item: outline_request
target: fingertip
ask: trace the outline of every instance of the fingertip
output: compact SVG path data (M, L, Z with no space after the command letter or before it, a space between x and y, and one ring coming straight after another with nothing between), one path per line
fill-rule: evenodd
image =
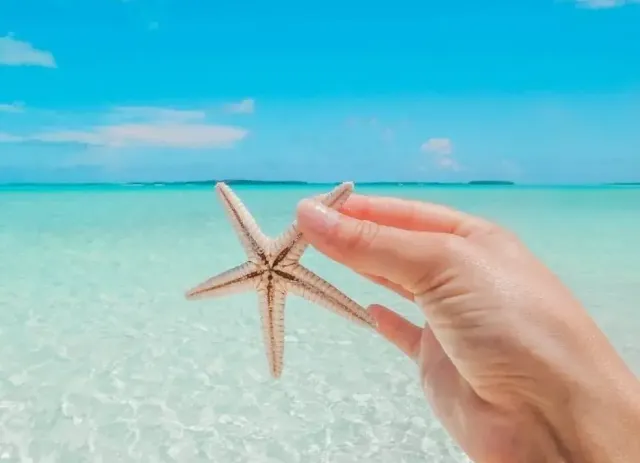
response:
M299 227L305 234L309 234L317 236L327 235L335 226L340 218L335 210L328 208L318 201L314 201L310 199L306 198L299 202L297 209L297 219Z
M378 325L379 328L380 324L380 320L384 318L385 317L385 313L390 311L383 306L378 304L373 304L369 306L368 307L368 311L372 316L375 320Z
M377 304L368 306L367 310L372 317L374 321L375 325L375 331L381 336L391 343L396 344L395 337L390 333L394 330L390 330L389 315L389 310L382 306Z
M382 305L378 304L373 304L368 307L368 311L376 321L378 325L379 330L387 332L390 327L397 327L401 321L405 321L402 317L395 312Z
M377 331L388 341L397 347L409 357L415 359L418 353L420 337L422 332L421 328L413 324L397 313L379 304L373 304L368 307L370 313L376 321Z
M312 199L308 198L304 198L298 202L296 210L296 215L298 226L306 231L312 228L308 225L312 224L313 220L316 215L316 210L315 212L316 205L320 204L319 201Z
M297 204L296 209L296 213L298 220L303 219L308 212L308 210L311 206L311 204L313 200L308 198L302 198Z

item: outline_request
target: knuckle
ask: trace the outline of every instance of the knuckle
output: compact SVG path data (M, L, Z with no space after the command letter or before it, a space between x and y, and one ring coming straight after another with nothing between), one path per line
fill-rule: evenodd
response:
M438 248L438 256L444 260L448 260L455 256L467 253L468 241L458 235L450 234L439 234L436 239Z
M491 236L498 237L506 239L513 240L517 239L517 234L512 230L503 226L503 225L493 222L485 221L479 230L486 236Z
M483 231L487 235L506 236L510 234L510 230L506 229L502 225L492 222L488 222Z
M434 235L429 241L430 249L425 251L425 255L427 255L429 264L417 277L411 284L411 289L417 300L427 303L428 300L433 297L432 293L437 292L437 289L446 286L459 273L461 263L465 262L471 250L470 245L464 238L457 235L443 233Z
M373 222L365 220L357 220L349 233L346 233L345 246L348 251L353 252L361 252L367 250L375 240L379 232L379 225Z

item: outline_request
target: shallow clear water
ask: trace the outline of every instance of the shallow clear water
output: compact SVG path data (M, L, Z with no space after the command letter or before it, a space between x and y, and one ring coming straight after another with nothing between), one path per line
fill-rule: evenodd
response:
M270 380L262 344L255 295L247 294L191 303L183 300L183 291L211 275L244 261L243 252L211 188L48 189L0 190L0 461L66 462L172 461L269 462L461 462L466 460L431 415L420 390L414 366L380 338L292 295L287 300L285 370L279 382ZM640 188L490 188L362 187L358 191L437 201L492 218L512 228L573 288L634 370L640 373L640 255L637 242L640 235ZM296 201L330 187L236 188L267 234L277 234L291 222ZM392 306L417 322L421 317L409 303L347 271L310 249L302 262L364 305L377 301Z

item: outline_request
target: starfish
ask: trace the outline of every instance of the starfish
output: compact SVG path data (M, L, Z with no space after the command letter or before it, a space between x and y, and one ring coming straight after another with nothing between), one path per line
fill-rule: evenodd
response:
M253 290L258 294L263 336L270 372L273 378L279 378L283 368L284 342L284 314L286 294L290 292L326 308L341 316L360 325L374 328L376 323L368 311L319 276L301 265L299 261L308 244L294 221L285 232L275 239L266 236L259 228L255 220L242 202L225 183L216 183L216 191L248 257L246 262L206 280L186 293L186 298L191 300L223 296ZM353 191L353 182L344 182L329 193L321 196L319 200L324 206L339 209Z

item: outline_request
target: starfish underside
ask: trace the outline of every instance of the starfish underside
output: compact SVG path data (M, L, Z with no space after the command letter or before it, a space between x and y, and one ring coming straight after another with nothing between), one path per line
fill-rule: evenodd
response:
M298 229L295 221L285 232L275 239L270 238L263 233L243 203L225 183L217 183L216 189L226 212L248 257L246 262L211 278L187 292L187 299L199 299L217 297L253 290L258 293L264 341L271 375L277 379L282 373L284 349L284 313L286 294L290 292L326 308L358 324L372 328L376 325L368 311L319 276L302 266L299 261L308 244ZM327 194L320 197L319 201L326 206L337 209L342 206L353 190L353 184L346 181Z

